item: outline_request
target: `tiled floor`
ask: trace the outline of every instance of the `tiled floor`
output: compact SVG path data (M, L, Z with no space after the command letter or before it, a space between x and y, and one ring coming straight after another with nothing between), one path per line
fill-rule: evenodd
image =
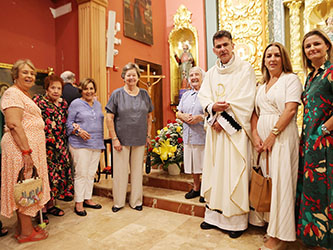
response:
M80 217L73 213L73 202L60 202L58 203L64 210L66 214L62 217L49 216L50 223L47 227L49 234L48 239L38 242L19 244L13 237L16 219L16 216L9 219L0 216L0 218L9 230L9 234L5 237L0 238L0 250L27 249L31 249L35 250L42 249L58 249L62 250L73 249L96 249L100 250L107 249L133 249L137 250L146 249L180 249L184 250L189 249L210 249L233 250L237 249L254 250L261 246L264 233L262 229L251 227L238 239L232 239L226 234L217 230L211 230L205 231L201 230L199 226L202 221L200 217L185 215L152 208L146 207L140 212L132 209L127 206L116 214L111 211L112 201L108 198L95 196L94 200L102 204L103 208L99 210L87 209L88 215L85 217ZM288 248L289 250L299 249L298 248Z

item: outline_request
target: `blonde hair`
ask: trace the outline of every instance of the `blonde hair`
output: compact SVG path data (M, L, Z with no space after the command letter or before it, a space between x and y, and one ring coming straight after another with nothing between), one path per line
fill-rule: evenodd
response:
M332 50L332 43L330 40L330 39L325 32L319 29L314 29L304 35L302 43L302 55L303 69L307 74L307 70L310 69L311 71L315 70L314 66L312 64L311 60L310 60L306 57L304 45L305 40L311 36L316 35L320 37L325 43L329 48L328 47L327 54L327 60L329 60L332 64L332 57L333 59Z
M286 49L281 43L277 42L273 42L267 46L263 54L262 61L261 70L263 77L263 83L267 83L270 79L270 75L268 70L266 66L265 65L265 59L267 50L271 47L274 46L278 48L280 52L281 56L282 71L285 73L293 73L292 65L288 54Z
M11 74L13 81L17 79L19 74L19 70L23 68L25 66L23 65L28 65L34 72L36 75L36 69L31 60L27 59L18 59L14 64L11 70Z

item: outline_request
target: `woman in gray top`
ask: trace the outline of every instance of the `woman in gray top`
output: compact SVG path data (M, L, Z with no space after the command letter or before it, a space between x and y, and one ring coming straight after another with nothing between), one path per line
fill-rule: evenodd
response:
M130 165L131 181L131 192L129 204L131 208L142 211L142 185L143 165L145 145L151 143L150 139L152 119L152 113L153 107L152 102L146 90L140 89L137 85L140 75L139 67L133 63L129 63L123 68L121 76L124 80L125 85L113 92L106 106L107 116L106 115L107 126L111 135L113 146L113 194L114 204L111 211L116 212L125 206L125 202L128 180L128 164Z

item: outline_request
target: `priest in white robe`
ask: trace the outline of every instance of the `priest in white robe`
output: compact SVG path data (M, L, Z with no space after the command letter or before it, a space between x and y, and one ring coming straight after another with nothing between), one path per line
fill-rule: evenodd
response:
M250 138L250 120L254 108L254 104L256 85L256 79L254 71L251 65L247 62L243 61L233 52L234 46L230 32L222 30L217 32L213 38L214 47L213 51L217 55L218 59L216 63L207 73L198 95L200 102L206 113L206 141L202 179L201 194L207 202L204 221L201 225L202 229L220 228L227 231L230 237L235 238L239 237L248 227L249 199L249 179L251 143Z

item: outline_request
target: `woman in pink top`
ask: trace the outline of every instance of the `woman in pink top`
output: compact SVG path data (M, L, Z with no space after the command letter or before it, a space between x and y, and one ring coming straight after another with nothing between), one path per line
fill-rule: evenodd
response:
M15 236L19 243L42 240L48 237L48 233L44 230L33 227L31 219L47 202L50 198L50 192L47 167L44 129L45 125L41 115L41 112L37 105L33 102L29 93L30 88L34 85L36 77L36 70L30 60L19 60L13 65L12 72L12 76L14 81L14 85L6 90L1 99L1 110L5 117L5 131L1 143L2 152L1 187L1 214L7 217L11 217L16 210L18 220L17 231ZM18 177L19 172L23 166L25 178L31 178L33 166L37 168L38 175L43 179L43 195L41 200L33 205L28 207L21 207L16 204L14 198L14 186Z

